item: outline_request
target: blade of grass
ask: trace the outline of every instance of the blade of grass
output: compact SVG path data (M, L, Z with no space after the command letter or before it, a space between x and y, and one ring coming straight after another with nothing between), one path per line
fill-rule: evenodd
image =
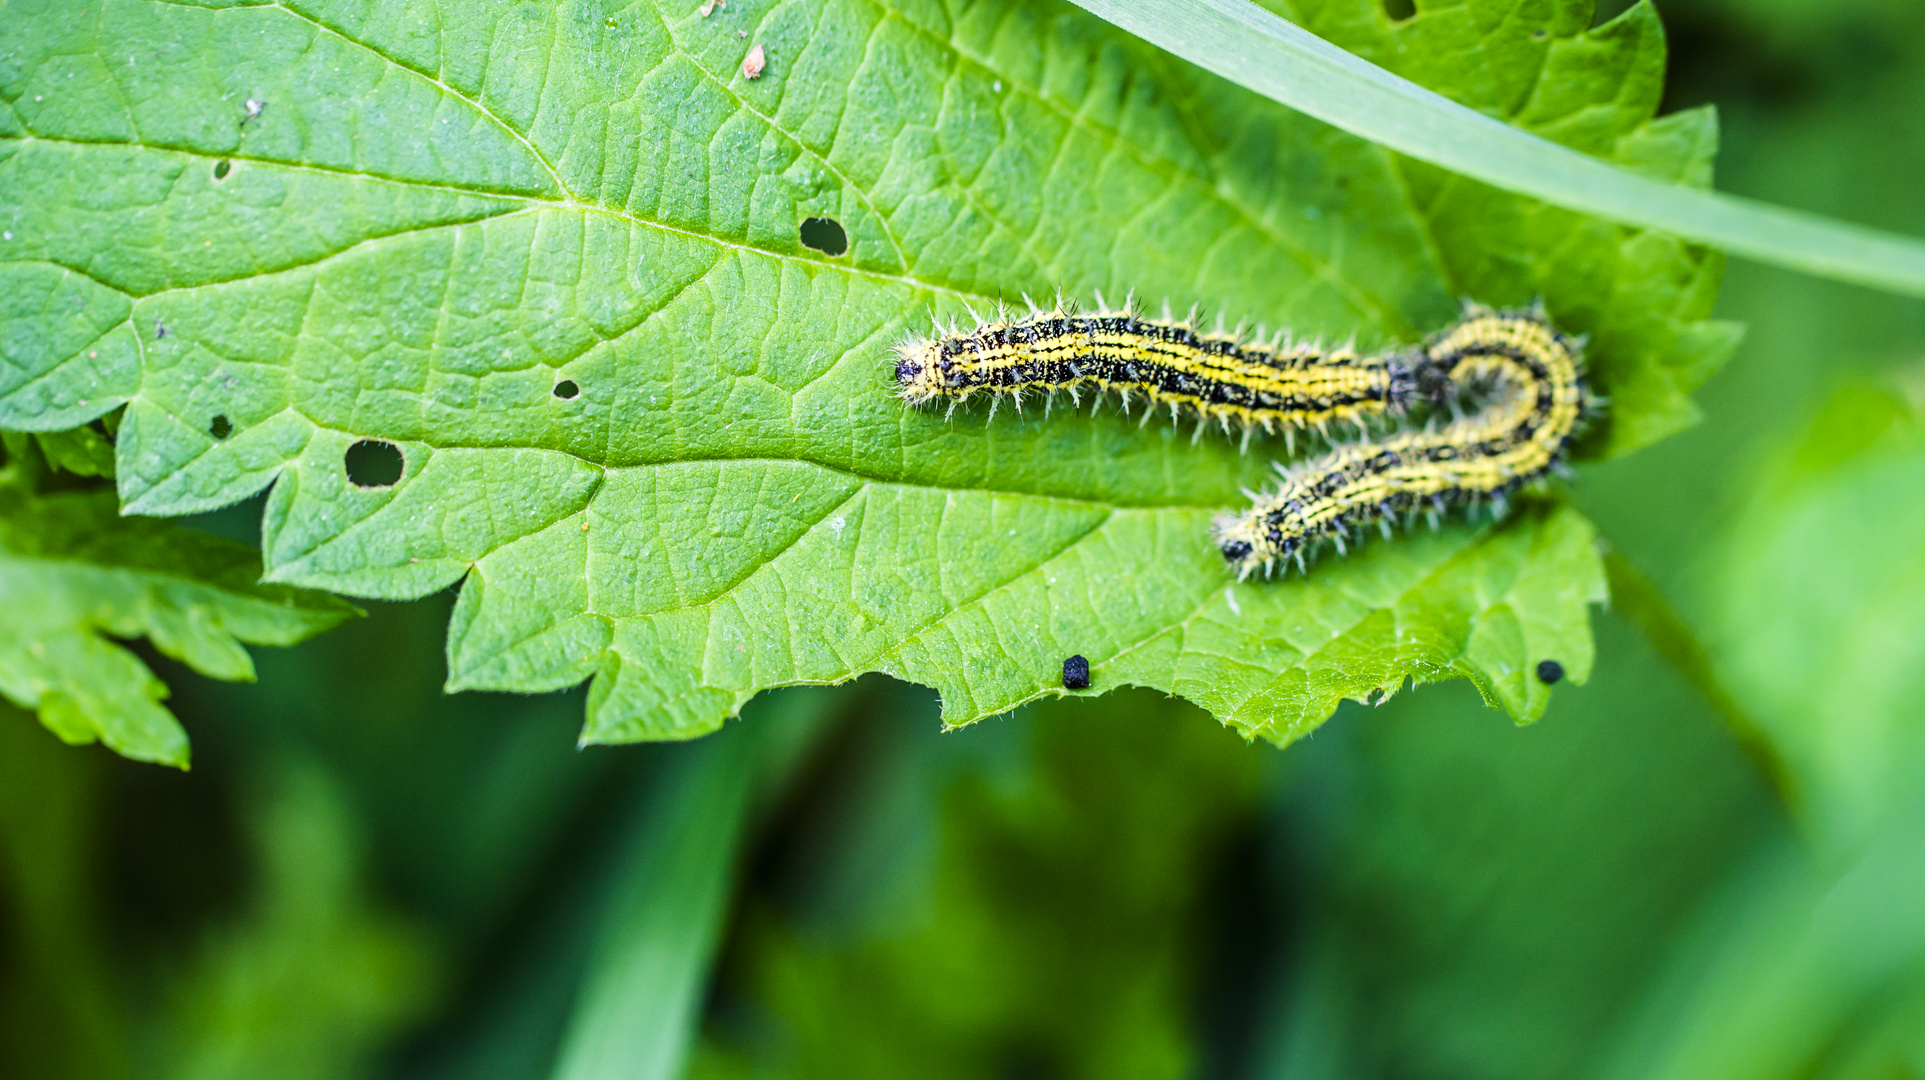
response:
M1559 145L1458 104L1342 50L1246 0L1073 0L1078 6L1206 70L1327 123L1411 157L1550 204L1628 224L1665 231L1749 259L1819 276L1925 297L1925 242L1741 197L1655 181Z
M738 857L756 798L794 762L816 729L830 692L781 694L716 735L665 750L669 757L628 843L584 982L557 1060L555 1080L669 1080L681 1076L729 905Z

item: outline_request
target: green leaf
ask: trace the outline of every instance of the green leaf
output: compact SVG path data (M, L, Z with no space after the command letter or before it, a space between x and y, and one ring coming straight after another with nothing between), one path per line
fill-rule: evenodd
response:
M292 588L259 584L258 556L247 546L150 520L119 518L111 491L32 495L14 483L0 483L0 611L0 693L22 707L37 710L43 724L68 743L100 742L128 757L186 767L188 738L162 704L167 688L131 653L108 639L146 636L159 651L217 679L252 680L255 668L242 644L289 645L332 627L356 612L344 601Z
M761 688L885 672L938 687L953 725L1059 692L1062 659L1089 656L1097 692L1132 682L1186 695L1250 734L1288 742L1348 697L1379 697L1410 681L1469 676L1522 720L1537 716L1547 691L1526 674L1547 657L1582 679L1591 653L1584 606L1603 594L1588 526L1572 511L1537 505L1497 529L1462 523L1322 563L1308 580L1236 586L1207 541L1207 521L1264 478L1281 441L1251 451L1114 416L914 413L891 396L888 347L906 332L1025 291L1161 298L1372 345L1411 340L1453 319L1462 297L1513 305L1540 295L1569 330L1591 333L1599 382L1616 405L1593 450L1623 452L1689 421L1687 393L1729 353L1730 329L1706 321L1722 261L1670 238L1590 221L1446 178L1200 73L1065 5L739 1L708 16L684 6L292 3L222 8L112 0L86 10L14 1L0 27L0 214L14 236L0 251L0 428L64 430L125 402L115 473L126 508L142 515L207 511L271 486L262 534L267 579L370 597L412 597L462 582L448 641L449 687L540 692L594 679L584 739L682 738L712 730ZM1662 49L1648 8L1593 33L1585 0L1559 0L1538 19L1505 19L1482 52L1445 37L1411 42L1444 92L1472 98L1537 56L1543 72L1505 97L1521 120L1677 176L1704 177L1713 143L1708 115L1653 122ZM348 475L348 451L368 439L400 451L398 483ZM1374 3L1328 0L1305 14L1393 34ZM803 246L798 227L811 216L839 221L850 245L839 257ZM738 70L753 45L768 58L759 80Z
M100 429L97 423L66 431L44 432L29 434L12 432L0 433L0 441L4 446L7 458L12 459L29 454L30 445L49 466L82 477L111 477L113 473L113 444Z
M1430 163L1511 191L1634 226L1657 229L1778 266L1913 295L1925 295L1925 242L1738 197L1687 189L1620 172L1462 108L1341 50L1243 0L1077 0L1077 4L1205 68L1329 123ZM1495 83L1527 81L1536 72L1529 53L1495 48L1505 26L1527 22L1513 1L1419 4L1417 19L1441 13L1479 27L1467 44L1492 56ZM1579 128L1609 124L1608 106L1575 119Z
M1738 325L1705 319L1722 276L1723 259L1691 249L1661 233L1633 230L1513 195L1417 160L1396 158L1416 204L1429 208L1431 242L1447 276L1461 293L1475 298L1548 296L1559 315L1590 333L1593 372L1612 397L1609 419L1598 448L1603 456L1619 456L1688 427L1699 417L1688 395L1727 361L1742 335ZM1651 120L1663 93L1665 46L1662 26L1648 1L1591 31L1589 3L1561 3L1547 24L1515 16L1513 5L1489 3L1430 8L1399 24L1385 21L1378 5L1357 2L1296 5L1304 26L1396 73L1424 82L1462 104L1509 121L1519 128L1675 184L1708 186L1719 132L1714 111L1702 107Z

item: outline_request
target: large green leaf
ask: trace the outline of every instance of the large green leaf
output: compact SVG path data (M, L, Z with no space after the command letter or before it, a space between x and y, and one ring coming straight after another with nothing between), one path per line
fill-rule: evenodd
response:
M890 394L888 347L906 331L1025 290L1145 295L1377 346L1442 326L1464 296L1505 305L1543 295L1560 323L1591 336L1599 381L1615 402L1597 452L1628 450L1689 421L1686 393L1728 353L1731 331L1705 321L1722 263L1669 238L1590 221L1424 169L1211 78L1058 2L738 1L705 17L695 4L369 4L328 0L249 6L110 0L86 7L7 0L0 8L0 278L0 427L62 430L125 402L116 471L128 511L174 515L226 505L271 485L262 537L267 579L374 597L414 597L462 581L448 644L450 687L536 691L593 679L586 740L683 737L712 729L761 688L883 671L938 687L953 725L1056 692L1065 655L1091 658L1096 692L1133 682L1188 696L1245 731L1286 742L1316 725L1344 698L1382 695L1409 681L1467 676L1521 719L1537 716L1549 691L1526 673L1551 657L1581 681L1591 664L1585 608L1603 593L1589 526L1571 510L1537 505L1498 529L1461 524L1321 565L1308 580L1234 586L1205 530L1278 455L1104 416L907 412ZM1704 180L1714 137L1707 114L1650 121L1661 88L1662 38L1648 6L1592 32L1588 0L1453 6L1395 25L1366 0L1296 4L1306 24L1477 106L1661 175ZM386 440L406 458L398 483L359 487L342 463L362 439ZM850 245L840 257L803 246L798 225L811 216L838 220ZM739 70L753 45L768 58L759 80Z
M242 643L288 645L329 628L355 613L353 606L334 598L283 586L258 584L259 557L246 546L160 522L118 517L111 490L33 496L6 471L0 471L0 612L0 695L37 712L43 724L69 743L101 742L128 757L185 766L189 757L186 733L162 704L167 689L131 652L106 639L146 636L156 648L206 675L226 679L253 679L254 666Z

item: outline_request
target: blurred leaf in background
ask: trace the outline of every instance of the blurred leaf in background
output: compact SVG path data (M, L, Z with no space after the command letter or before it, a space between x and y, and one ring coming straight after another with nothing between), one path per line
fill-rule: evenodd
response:
M0 702L0 860L0 917L0 1034L0 1076L79 1080L125 1077L129 1062L115 996L115 956L99 931L103 896L99 881L101 761L85 757L45 737L29 715Z
M982 1076L1155 1077L1185 1075L1199 1059L1190 1011L1217 915L1207 901L1217 865L1253 816L1262 759L1182 703L1134 691L1111 701L1033 706L1011 720L992 770L959 768L981 749L949 744L927 749L904 746L871 769L905 767L939 810L928 820L927 848L898 844L896 865L865 863L863 884L873 888L893 873L926 874L917 891L890 895L901 907L864 904L865 920L819 906L835 868L803 861L788 888L816 901L749 907L732 976L748 1012L714 1033L695 1077L978 1077ZM886 799L856 810L870 819L902 810Z
M261 582L258 550L162 522L120 516L112 488L90 485L64 491L45 463L50 461L82 475L93 475L89 457L62 448L91 444L65 433L34 439L11 434L0 462L0 619L0 693L21 707L36 709L43 725L70 744L101 742L126 757L186 767L189 754L186 734L161 703L168 690L135 656L107 639L147 636L160 651L215 679L252 680L255 665L242 644L287 646L332 628L358 612L351 604L324 594Z
M296 1080L336 1080L365 1075L371 1056L386 1046L399 1030L425 1016L434 987L433 953L424 928L405 923L367 901L359 839L337 785L316 765L290 765L257 779L266 792L251 813L257 880L242 915L210 931L191 958L171 975L161 1004L142 1040L140 1074L176 1080L223 1080L275 1076Z
M1911 367L1889 380L1848 382L1833 393L1802 432L1793 431L1761 477L1752 501L1732 527L1717 635L1736 692L1792 766L1798 800L1817 844L1844 852L1854 849L1916 796L1925 767L1925 440L1913 395L1925 394L1925 369Z
M1718 917L1697 928L1695 952L1679 957L1663 1010L1652 1006L1622 1053L1620 1075L1769 1077L1918 1075L1925 1070L1925 787L1925 490L1925 445L1918 414L1918 368L1913 365L1880 382L1847 381L1774 456L1731 532L1719 633L1733 686L1790 765L1802 818L1798 843L1773 849L1733 883Z
M0 970L0 1076L194 1080L276 1076L312 1080L360 1076L403 1026L423 1016L436 980L429 934L370 903L361 839L339 790L318 766L290 766L239 780L251 790L252 882L229 912L172 942L143 942L133 950L116 940L114 906L165 907L164 898L143 892L107 898L114 874L100 863L108 814L109 770L30 731L25 717L7 708L0 715L0 849L9 914Z
M1252 1075L1293 1080L1372 1076L1512 1078L1589 1075L1623 1012L1637 1003L1664 960L1667 943L1760 841L1783 831L1768 787L1690 687L1616 617L1602 622L1600 678L1527 732L1513 732L1463 694L1442 702L1403 697L1375 710L1351 709L1290 765L1295 787L1279 812L1278 829L1291 839L1292 887L1308 893L1306 923L1280 983Z

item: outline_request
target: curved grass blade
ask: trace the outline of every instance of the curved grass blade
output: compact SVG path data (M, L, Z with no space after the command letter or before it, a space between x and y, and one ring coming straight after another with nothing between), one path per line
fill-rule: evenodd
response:
M732 896L736 868L758 797L777 784L806 748L836 693L789 693L774 697L717 737L673 749L666 768L644 803L607 906L597 948L559 1054L552 1080L672 1080L682 1074Z
M1753 200L1644 178L1479 113L1374 65L1245 0L1073 0L1078 6L1204 69L1322 121L1406 155L1513 192L1627 224L1665 231L1749 259L1824 277L1925 297L1925 242Z

